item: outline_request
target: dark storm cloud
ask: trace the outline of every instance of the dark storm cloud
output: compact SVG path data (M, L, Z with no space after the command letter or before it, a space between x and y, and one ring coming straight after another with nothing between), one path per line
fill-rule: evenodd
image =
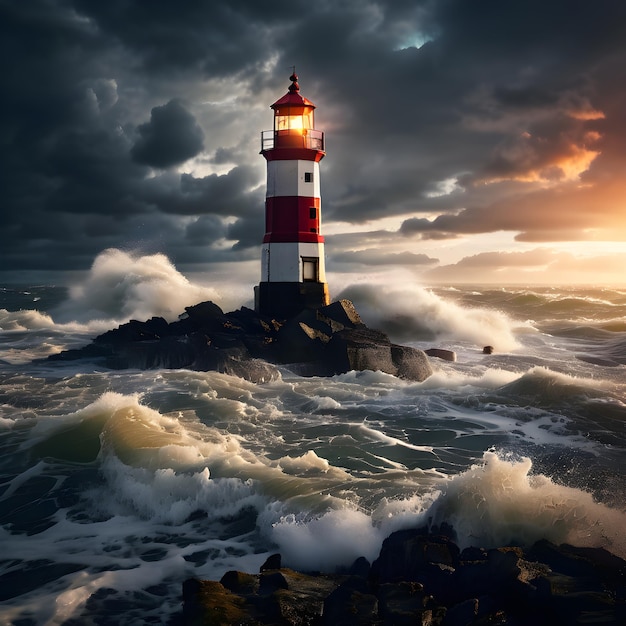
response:
M153 108L149 122L139 125L137 129L139 137L131 150L131 155L136 162L159 168L166 168L173 165L178 165L195 156L203 150L204 133L193 116L183 105L179 100L175 99L162 106Z
M1 271L58 267L86 269L101 250L116 245L163 252L175 263L199 263L253 256L263 237L264 162L258 153L258 132L272 126L269 105L285 93L292 64L296 64L303 93L317 104L317 125L326 132L328 154L322 163L324 221L357 224L398 215L402 235L434 240L510 229L523 241L576 240L587 233L626 233L623 205L626 132L626 3L612 1L523 0L363 0L188 2L121 0L30 0L26 2L0 0L0 50L5 60L0 126L4 165L0 170Z
M331 256L333 263L344 263L381 266L391 265L419 266L436 264L439 259L432 258L425 254L418 254L406 251L401 253L385 253L378 250L373 250L369 249L335 254Z

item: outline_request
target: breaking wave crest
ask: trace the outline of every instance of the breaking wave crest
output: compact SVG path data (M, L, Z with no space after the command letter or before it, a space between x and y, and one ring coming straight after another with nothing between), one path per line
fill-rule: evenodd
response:
M179 272L167 257L162 254L139 256L113 248L104 251L97 256L85 280L71 287L69 299L52 312L55 318L62 322L104 319L119 323L133 319L144 320L154 316L160 316L172 322L186 307L208 300L220 303L220 295L212 288L193 284Z
M358 556L375 559L385 538L393 531L405 528L446 523L454 527L460 547L476 546L488 548L509 545L529 546L541 539L547 539L557 544L567 542L580 546L602 546L621 556L626 556L626 543L622 530L626 521L626 514L622 511L597 503L589 493L561 485L541 474L531 474L532 463L529 458L509 459L492 451L484 452L482 461L464 472L454 476L438 490L404 500L383 500L371 514L347 506L313 518L291 514L283 517L271 526L271 536L288 563L295 568L310 568L330 571L339 566L349 566Z
M469 341L478 346L495 345L498 351L509 351L518 348L519 344L514 335L515 323L502 312L480 308L466 308L443 298L428 290L415 285L407 285L401 290L391 287L358 284L346 288L339 297L351 300L367 324L385 331L397 341L431 341L435 340L456 341Z

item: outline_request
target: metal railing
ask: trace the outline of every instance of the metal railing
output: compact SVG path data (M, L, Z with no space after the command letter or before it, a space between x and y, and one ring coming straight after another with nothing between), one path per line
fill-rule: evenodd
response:
M324 151L324 132L314 129L308 129L301 131L297 130L275 131L274 130L262 131L261 136L261 152L277 148L301 148Z

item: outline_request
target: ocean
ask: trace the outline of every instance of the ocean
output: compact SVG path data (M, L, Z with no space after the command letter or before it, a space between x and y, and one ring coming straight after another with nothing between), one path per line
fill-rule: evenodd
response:
M459 546L529 545L539 539L603 547L626 559L626 289L594 287L430 287L406 284L400 289L355 284L340 294L352 300L367 326L386 331L396 343L456 351L456 363L432 358L434 375L420 384L377 372L351 372L329 378L303 378L282 367L280 379L262 385L218 373L181 370L113 371L89 362L46 362L48 354L87 344L93 337L126 320L167 314L170 319L210 293L185 280L148 277L136 269L132 286L94 276L74 288L47 285L7 286L0 290L0 624L177 624L181 615L181 584L188 578L218 579L231 568L255 573L269 555L280 551L285 567L330 573L362 556L374 561L384 538L395 530L446 521L456 529ZM483 354L484 345L493 345L493 354Z

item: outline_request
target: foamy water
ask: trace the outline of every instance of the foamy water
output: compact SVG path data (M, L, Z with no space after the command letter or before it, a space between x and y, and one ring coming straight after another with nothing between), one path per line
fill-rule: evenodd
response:
M396 341L457 351L457 363L433 360L434 375L422 383L402 381L381 372L351 372L330 378L301 378L284 368L280 379L261 386L214 372L167 371L111 371L85 363L49 363L32 360L87 343L93 336L129 318L175 317L183 307L219 295L189 282L162 256L136 257L109 250L96 260L89 276L72 288L8 287L0 293L0 457L1 623L84 623L169 623L180 611L181 584L188 577L218 578L230 568L255 572L269 554L279 551L288 567L328 571L351 564L359 555L375 560L383 540L393 530L446 521L455 527L460 546L528 545L539 539L604 547L625 558L626 342L626 291L596 289L427 289L413 284L399 293L390 288L350 287L341 295L352 299L367 324L388 331ZM482 345L494 345L494 355L482 355ZM169 296L175 289L182 295L174 304Z

